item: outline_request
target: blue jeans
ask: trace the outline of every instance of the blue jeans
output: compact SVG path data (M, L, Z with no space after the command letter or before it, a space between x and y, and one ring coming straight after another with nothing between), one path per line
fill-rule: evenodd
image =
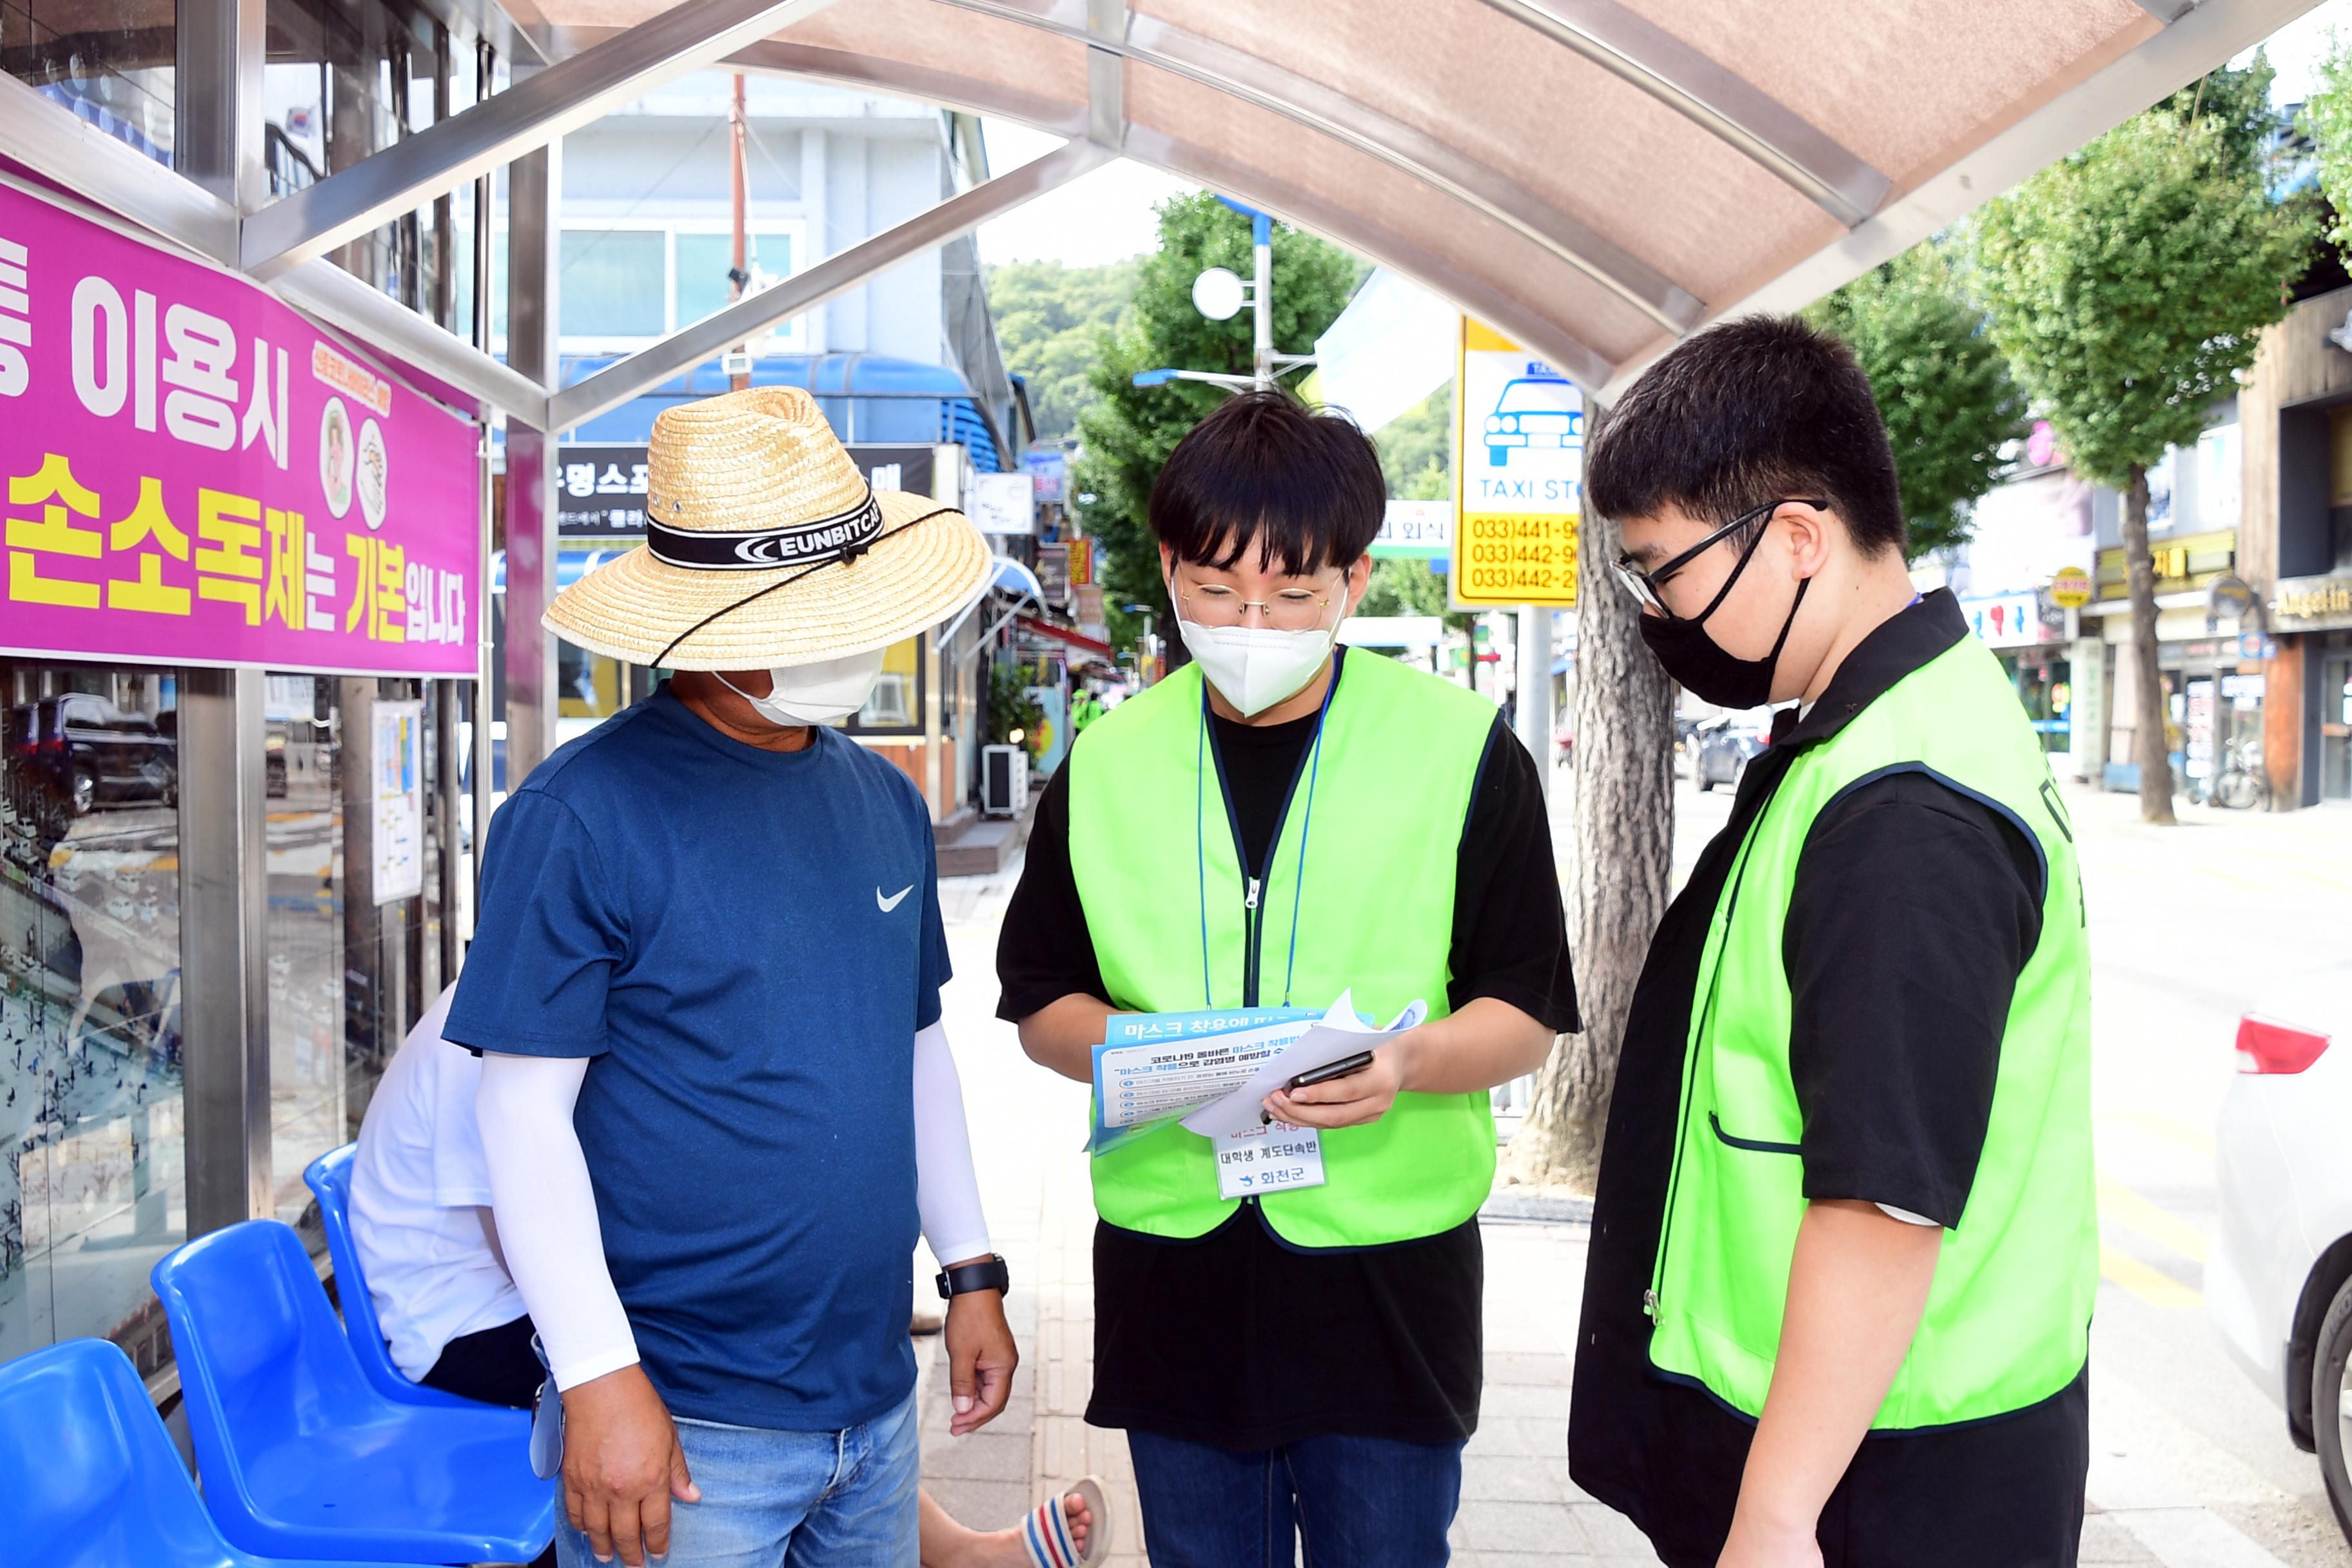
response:
M678 1419L676 1424L689 1471L702 1495L699 1503L675 1503L667 1563L676 1568L912 1568L919 1559L919 1444L912 1394L892 1412L860 1426L835 1432L779 1431ZM588 1542L559 1510L555 1543L562 1568L593 1568L596 1561Z
M1463 1444L1424 1444L1344 1436L1316 1436L1268 1450L1233 1450L1131 1429L1129 1436L1148 1551L1153 1568L1438 1568L1448 1561L1447 1533L1458 1506Z

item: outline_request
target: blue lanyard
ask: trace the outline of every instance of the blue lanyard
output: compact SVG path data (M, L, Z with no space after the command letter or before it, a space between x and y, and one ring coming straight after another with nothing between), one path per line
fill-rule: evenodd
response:
M1196 868L1200 918L1204 1008L1214 1008L1206 900L1205 837L1205 777L1212 712L1205 674L1202 680L1201 721L1196 739ZM1305 857L1312 822L1312 807L1319 774L1320 748L1329 708L1336 693L1339 672L1335 656L1331 677L1318 710L1308 762L1308 786L1296 861L1293 916L1286 958L1283 1005L1290 1005L1304 880ZM1245 883L1251 873L1246 866L1239 868ZM1277 844L1282 825L1276 827ZM1229 832L1238 826L1228 821Z

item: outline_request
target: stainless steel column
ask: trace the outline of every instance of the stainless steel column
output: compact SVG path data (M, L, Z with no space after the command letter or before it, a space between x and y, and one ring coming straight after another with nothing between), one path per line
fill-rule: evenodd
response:
M185 1093L188 1232L191 1236L271 1212L268 1021L266 955L268 896L265 826L264 675L258 669L188 669L179 678L178 722L183 1042Z
M173 161L175 171L244 211L253 211L268 198L262 160L263 112L261 84L264 64L266 0L192 0L178 6L176 28L175 141Z
M556 577L556 436L510 419L507 426L505 647L507 784L510 791L554 748L557 708L555 643L541 627L541 616L554 595ZM516 371L553 389L557 382L558 266L561 157L559 142L509 166L509 363Z

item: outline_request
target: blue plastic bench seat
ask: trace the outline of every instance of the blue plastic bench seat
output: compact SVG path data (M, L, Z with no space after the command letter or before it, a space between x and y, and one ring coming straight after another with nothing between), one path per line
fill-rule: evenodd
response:
M132 1365L119 1348L102 1340L76 1338L0 1365L0 1498L7 1499L4 1558L13 1568L325 1568L317 1561L255 1557L228 1544L216 1529Z
M366 1561L457 1563L530 1561L551 1542L558 1497L553 1483L534 1478L528 1464L529 1413L475 1404L454 1409L391 1400L368 1383L295 1231L272 1219L232 1225L184 1246L157 1264L152 1279L170 1322L205 1502L225 1538L250 1552Z
M356 1144L348 1144L318 1158L304 1171L304 1180L317 1198L335 1273L346 1333L368 1383L387 1397L401 1403L467 1409L486 1408L480 1403L409 1380L393 1360L366 1284L349 1219L351 1184Z

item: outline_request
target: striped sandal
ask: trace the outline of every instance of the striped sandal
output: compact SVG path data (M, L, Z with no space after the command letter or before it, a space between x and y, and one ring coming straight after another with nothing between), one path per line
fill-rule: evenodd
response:
M1100 1479L1089 1476L1070 1487L1059 1489L1045 1502L1038 1505L1021 1524L1022 1541L1034 1568L1092 1568L1108 1558L1113 1532ZM1080 1555L1072 1541L1066 1515L1064 1499L1074 1493L1082 1498L1091 1517L1087 1552Z

